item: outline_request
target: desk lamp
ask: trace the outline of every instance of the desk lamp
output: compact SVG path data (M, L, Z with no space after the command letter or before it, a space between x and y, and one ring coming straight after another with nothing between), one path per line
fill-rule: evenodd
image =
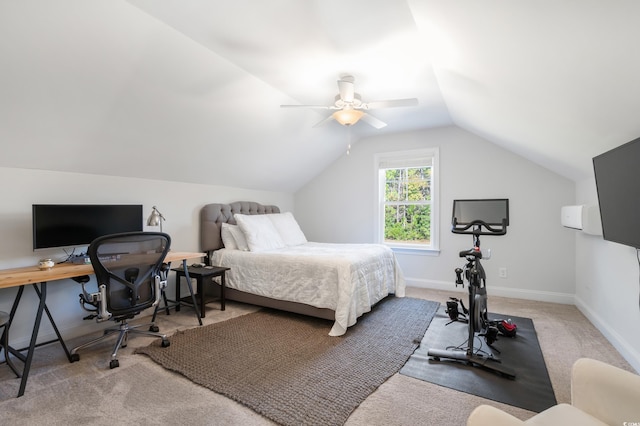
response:
M162 232L162 222L166 220L163 215L159 212L156 206L153 206L153 209L147 221L147 225L150 226L160 226L160 232Z

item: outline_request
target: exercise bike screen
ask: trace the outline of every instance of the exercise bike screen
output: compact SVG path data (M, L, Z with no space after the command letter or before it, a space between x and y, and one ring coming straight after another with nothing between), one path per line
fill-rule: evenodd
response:
M468 225L478 221L481 221L488 225L509 225L509 218L508 199L476 199L472 200L454 200L453 207L452 223L460 225Z

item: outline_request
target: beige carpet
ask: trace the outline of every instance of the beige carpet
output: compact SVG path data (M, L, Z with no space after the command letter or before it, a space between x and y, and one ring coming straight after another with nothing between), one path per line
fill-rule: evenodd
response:
M134 337L120 355L120 368L108 370L110 344L82 352L80 362L69 364L60 346L50 345L37 350L25 395L16 400L19 382L5 365L0 365L0 413L3 425L143 425L166 424L211 425L270 425L274 423L238 403L195 384L181 376L167 371L143 355L133 355L134 348L148 345L153 340ZM570 401L570 367L576 359L586 356L601 360L631 371L631 367L575 307L550 303L493 297L489 296L489 309L498 312L506 312L533 319L557 399L560 403ZM362 403L347 419L346 426L383 425L464 425L469 414L477 405L488 402L522 419L529 418L533 413L398 374L394 374ZM184 308L180 313L160 317L160 328L167 332L197 327L192 310ZM216 303L207 306L206 325L255 311L253 307L228 302L226 311L220 312ZM460 297L461 293L408 288L407 295L445 303L449 296ZM87 338L69 342L71 346L83 342Z

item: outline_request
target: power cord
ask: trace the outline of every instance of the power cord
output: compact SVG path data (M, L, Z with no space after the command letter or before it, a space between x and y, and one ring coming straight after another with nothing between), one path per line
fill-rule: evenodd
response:
M64 253L67 255L66 259L63 260L57 263L65 263L69 262L73 255L74 255L76 248L74 247L71 252L72 253L68 253L66 249L63 249Z
M484 345L481 338L477 334L474 337L474 342L478 342L478 345L474 344L474 348L473 355L478 355L483 356L489 359L493 359L495 357L492 353L482 349ZM466 340L456 346L450 346L446 347L446 350L456 350L466 352L469 347L467 346L468 340Z

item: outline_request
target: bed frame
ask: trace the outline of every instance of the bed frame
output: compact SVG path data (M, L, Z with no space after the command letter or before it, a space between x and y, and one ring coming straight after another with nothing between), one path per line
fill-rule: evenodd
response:
M229 204L212 203L202 207L200 214L200 226L201 248L207 255L205 259L207 265L211 265L211 256L214 251L224 247L221 236L222 223L236 224L233 214L245 214L252 215L259 214L280 213L280 209L276 206L243 201ZM225 291L225 300L230 300L316 317L335 321L335 311L330 309L318 308L305 304L274 299L248 293L227 287ZM265 280L270 278L265 276Z

